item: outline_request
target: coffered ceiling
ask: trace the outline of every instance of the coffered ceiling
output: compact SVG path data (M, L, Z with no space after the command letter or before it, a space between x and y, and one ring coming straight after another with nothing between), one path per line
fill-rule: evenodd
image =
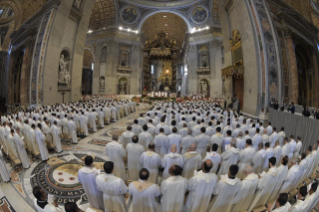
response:
M101 29L108 26L116 24L116 10L115 5L113 0L95 0L96 2L94 5L91 16L90 21L89 28L90 30L94 30Z

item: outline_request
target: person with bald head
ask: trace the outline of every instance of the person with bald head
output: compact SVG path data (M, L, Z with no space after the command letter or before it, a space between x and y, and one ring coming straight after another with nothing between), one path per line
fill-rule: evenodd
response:
M183 158L184 164L182 176L187 179L189 179L194 176L194 170L198 170L201 166L201 162L202 160L201 155L197 152L196 151L196 145L194 142L190 147L188 152L186 153L182 156Z
M211 161L212 160L205 160L203 164L202 165L202 170L198 172L197 173L197 174L188 180L188 185L187 189L189 192L186 202L184 210L184 212L195 212L206 211L207 208L209 204L210 198L217 183L217 177L215 173L211 173L210 170L211 170L213 165Z
M173 133L167 136L169 142L168 146L171 147L172 145L176 145L177 149L177 152L180 153L180 146L182 139L182 137L179 133L178 135L178 131L177 127L173 127L172 132Z
M224 152L221 155L222 160L221 165L221 167L218 173L218 176L227 174L228 171L230 166L234 164L237 164L239 157L239 150L236 146L236 141L237 140L233 139L230 144L230 148L229 148ZM238 170L236 173L237 174Z
M239 154L239 162L238 164L239 170L237 174L237 176L240 180L241 179L245 178L245 175L244 170L247 165L250 165L255 154L255 150L252 146L252 141L251 139L247 139L246 142L246 148L240 151Z
M218 168L221 161L221 157L220 154L217 153L218 147L218 146L216 143L212 145L211 152L207 153L206 156L203 161L210 160L212 163L212 169L209 171L216 174L218 173L216 173Z
M172 145L170 149L170 152L164 156L162 160L162 164L161 164L164 169L163 174L163 178L166 179L171 176L170 175L169 170L171 166L175 165L179 165L179 166L183 167L184 163L183 158L178 152L177 154L177 149L176 145Z
M245 176L246 176L242 181L240 189L240 191L236 196L234 202L236 202L231 211L236 212L247 211L251 203L255 193L259 179L258 175L254 173L253 167L249 165L247 165L244 169Z
M161 187L162 198L161 200L162 212L181 212L183 211L185 194L187 190L187 179L181 176L183 169L181 166L177 165L173 165L169 167L169 173L170 177L166 179L162 182Z
M216 186L214 187L213 191L213 195L215 195L213 199L208 207L207 212L231 212L231 208L234 203L235 203L234 200L239 191L240 193L241 182L236 176L238 172L239 169L237 165L234 164L229 167L228 172L226 175L222 175Z
M148 151L142 153L140 160L141 163L143 168L146 168L149 172L149 178L148 180L153 183L157 183L158 173L158 168L161 164L161 156L157 153L155 151L155 145L152 143L150 143L148 147Z

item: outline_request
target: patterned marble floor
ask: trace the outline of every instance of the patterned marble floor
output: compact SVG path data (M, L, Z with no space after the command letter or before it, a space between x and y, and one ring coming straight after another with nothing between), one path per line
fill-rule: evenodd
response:
M55 195L60 206L60 208L63 208L64 203L68 201L79 201L83 210L87 208L87 201L86 196L82 187L77 180L77 170L83 166L83 157L88 154L93 155L95 159L94 162L95 166L100 167L107 158L104 154L104 147L106 143L111 141L111 137L115 133L119 135L125 131L127 124L132 123L134 119L139 117L139 114L147 111L150 106L148 105L142 104L137 107L137 111L119 120L115 123L108 125L94 133L80 140L78 144L74 145L69 143L63 142L63 152L59 154L55 153L50 153L50 158L48 162L44 163L39 160L30 159L31 166L27 171L20 167L13 167L7 162L7 167L10 172L12 180L10 183L6 183L2 182L0 186L0 211L18 211L31 212L35 211L33 204L34 197L32 193L32 186L39 185L49 193ZM127 197L127 202L130 206L130 198ZM6 210L2 210L2 206L8 209Z

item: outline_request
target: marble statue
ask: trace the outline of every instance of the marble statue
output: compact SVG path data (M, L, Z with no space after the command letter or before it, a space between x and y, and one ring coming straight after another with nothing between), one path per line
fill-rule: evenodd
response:
M106 61L107 49L107 47L103 47L102 52L101 61L104 62Z
M63 53L60 55L59 68L58 83L61 84L71 85L70 84L70 78L71 80L70 74L66 66L67 66L68 63L65 58Z
M207 84L204 82L202 85L202 94L205 96L207 96L208 92L207 88Z
M79 9L80 9L81 4L82 0L75 0L73 6Z

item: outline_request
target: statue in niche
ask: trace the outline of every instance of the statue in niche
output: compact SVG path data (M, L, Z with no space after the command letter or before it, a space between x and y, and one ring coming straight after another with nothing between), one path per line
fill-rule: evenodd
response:
M127 60L127 54L121 54L120 61L121 66L127 66L127 62L126 64Z
M100 78L100 83L99 81L100 86L100 90L104 90L105 88L105 77L103 76L101 77Z
M58 83L61 84L69 86L70 84L70 74L67 68L67 66L68 62L67 62L63 53L60 55L59 68Z
M103 47L102 52L101 61L104 62L106 61L107 49L107 47Z
M73 6L79 9L80 9L81 4L82 0L75 0Z
M201 67L206 67L204 68L208 67L208 56L206 55L202 55L201 60Z

